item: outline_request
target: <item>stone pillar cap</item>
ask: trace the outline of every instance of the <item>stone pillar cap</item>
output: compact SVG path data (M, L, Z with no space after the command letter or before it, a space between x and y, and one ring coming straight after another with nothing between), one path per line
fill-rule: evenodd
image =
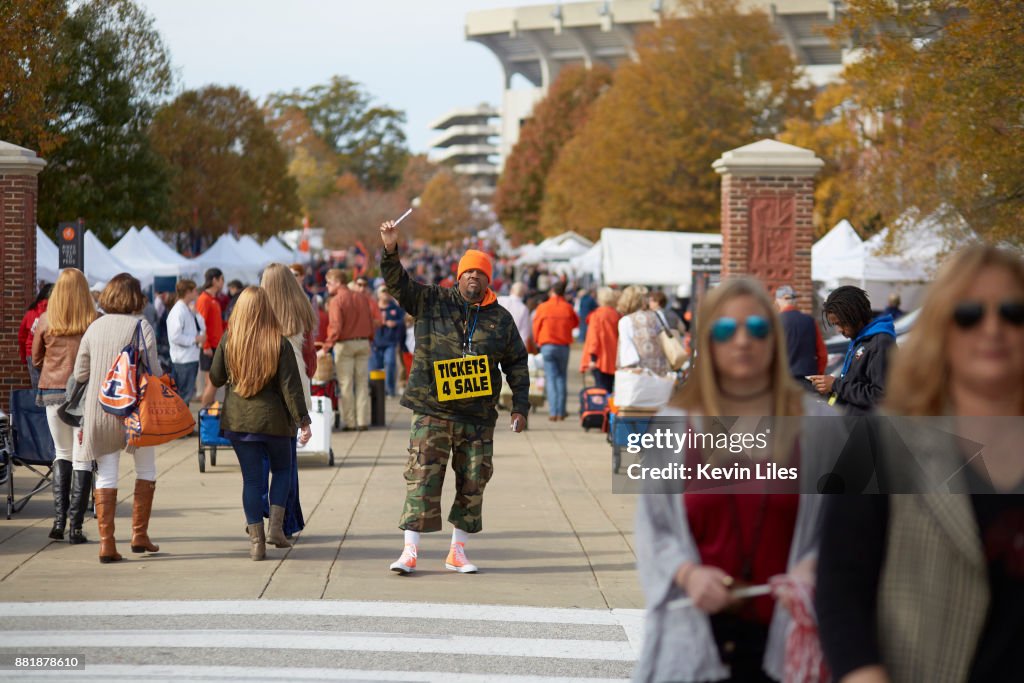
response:
M45 167L46 161L38 157L34 151L0 140L0 175L12 174L31 175L35 176Z
M817 174L824 164L812 151L770 139L766 139L725 152L712 166L718 174L740 176L778 176L811 177Z

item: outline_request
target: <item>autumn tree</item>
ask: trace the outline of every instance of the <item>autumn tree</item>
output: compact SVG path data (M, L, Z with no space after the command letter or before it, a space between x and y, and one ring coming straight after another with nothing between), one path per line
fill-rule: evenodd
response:
M850 188L842 201L851 204L865 199L886 225L912 207L926 215L937 211L952 225L961 215L975 231L988 237L1024 243L1024 59L1024 13L1018 3L983 0L906 0L896 4L879 0L850 0L836 37L861 49L861 57L843 71L849 94L839 106L856 112L865 125L859 126L861 172L839 175L838 188ZM835 117L833 102L825 102L819 111L819 120Z
M545 235L572 229L593 238L606 226L670 230L710 231L719 229L719 179L710 165L725 151L778 133L785 118L807 106L808 94L798 87L798 67L764 12L741 12L737 0L686 0L682 18L671 18L636 37L637 62L620 66L609 89L596 103L581 131L564 147L547 181L539 228Z
M59 28L67 15L66 0L22 0L18 2L0 1L0 140L32 149L46 158L59 142L56 132L49 124L57 115L56 103L46 94L50 85L64 77L60 62L56 59Z
M285 152L264 120L262 110L250 96L236 87L209 86L199 90L186 91L157 113L151 132L153 143L174 170L172 227L196 236L214 237L233 225L241 231L270 235L295 222L299 211L295 180L288 175Z
M275 130L281 131L281 122L289 122L289 112L301 112L310 129L334 156L337 175L351 173L359 179L361 185L367 189L386 190L394 189L400 179L408 154L403 126L405 119L404 112L376 103L360 84L342 76L333 76L328 83L314 86L304 91L279 92L268 97L266 104L267 116ZM289 149L309 145L311 141L299 138Z
M579 66L564 68L552 84L545 98L536 105L530 118L521 128L518 140L505 162L494 198L494 209L499 218L510 233L526 239L536 239L539 235L538 226L546 181L550 171L563 147L582 126L593 103L612 81L611 70L602 64L589 69Z
M435 245L464 235L473 220L463 189L457 181L453 172L445 168L433 176L427 184L421 197L420 212L413 237L423 239Z
M839 82L824 88L813 102L813 117L789 119L786 123L786 130L778 136L782 141L815 151L826 164L818 175L815 188L814 221L816 236L821 237L841 220L846 219L869 235L881 228L879 206L863 181L873 164L874 151L864 145L866 133L874 126L871 112L849 105L852 90L849 83Z
M329 248L340 249L347 248L360 239L369 248L373 248L380 244L378 228L383 221L397 218L405 209L405 205L400 195L396 191L366 190L355 184L345 192L332 196L325 202L321 211L321 224L325 229L325 243Z
M150 16L131 0L96 0L74 4L74 11L51 29L53 45L48 66L34 76L45 81L46 112L42 112L40 146L48 163L39 176L39 223L52 230L58 221L85 217L87 225L108 242L129 223L160 222L167 210L169 180L166 166L150 145L147 130L157 105L170 91L173 81L169 54Z

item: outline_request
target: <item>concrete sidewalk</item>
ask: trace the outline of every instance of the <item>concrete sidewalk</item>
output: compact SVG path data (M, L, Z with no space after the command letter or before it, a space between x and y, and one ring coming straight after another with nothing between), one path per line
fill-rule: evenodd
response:
M10 521L0 521L0 601L277 599L300 600L340 599L524 605L549 607L642 608L632 541L633 496L613 495L609 446L600 432L583 433L576 415L580 375L570 371L569 404L572 415L566 422L550 423L543 408L531 416L530 430L518 436L508 431L508 413L500 415L495 438L495 473L485 495L484 530L466 547L471 560L482 567L478 575L456 575L443 568L452 527L423 537L417 574L403 578L387 570L402 548L402 533L397 526L406 488L402 475L406 460L410 412L388 398L387 426L360 433L334 433L335 468L328 467L324 457L299 457L300 494L307 525L291 549L268 548L266 561L250 562L241 506L241 475L231 449L219 451L217 465L198 472L196 438L181 440L158 449L158 483L149 535L162 549L155 555L132 555L129 546L133 470L129 458L123 457L116 536L124 561L104 566L98 562L98 531L90 515L84 528L89 544L73 546L47 539L52 517L52 493L40 493ZM445 516L452 502L454 482L448 478L443 501ZM18 490L27 490L29 475L17 468Z

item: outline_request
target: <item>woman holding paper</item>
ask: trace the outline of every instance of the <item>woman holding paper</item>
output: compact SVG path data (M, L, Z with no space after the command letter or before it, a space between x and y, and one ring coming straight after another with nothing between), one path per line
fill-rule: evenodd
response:
M634 681L783 681L785 635L791 622L788 612L758 588L783 573L787 584L805 586L813 575L814 523L818 509L813 496L801 497L795 487L774 482L742 481L726 491L701 493L709 482L689 481L676 485L651 489L639 499L636 523L638 569L647 600L646 632L643 653L634 674ZM813 399L806 399L789 375L782 328L763 285L755 280L738 279L725 282L707 295L701 307L697 332L701 354L689 379L660 416L677 418L680 433L713 425L712 416L740 416L733 426L750 423L749 431L764 432L766 416L799 417L814 411ZM751 452L747 464L763 456L780 465L797 466L801 452L816 452L801 444L795 429L777 419L771 423L767 452ZM697 447L666 455L691 467L711 461L726 465L724 454ZM776 596L795 606L794 592L775 589ZM645 465L658 456L656 452L645 455ZM737 596L762 594L748 600Z

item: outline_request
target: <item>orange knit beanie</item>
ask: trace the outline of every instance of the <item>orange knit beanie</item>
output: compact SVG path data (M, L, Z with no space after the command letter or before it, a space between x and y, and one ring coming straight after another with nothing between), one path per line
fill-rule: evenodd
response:
M485 253L479 250L469 249L459 262L457 273L457 279L460 279L464 272L475 269L479 270L487 276L488 284L493 280L491 258Z

